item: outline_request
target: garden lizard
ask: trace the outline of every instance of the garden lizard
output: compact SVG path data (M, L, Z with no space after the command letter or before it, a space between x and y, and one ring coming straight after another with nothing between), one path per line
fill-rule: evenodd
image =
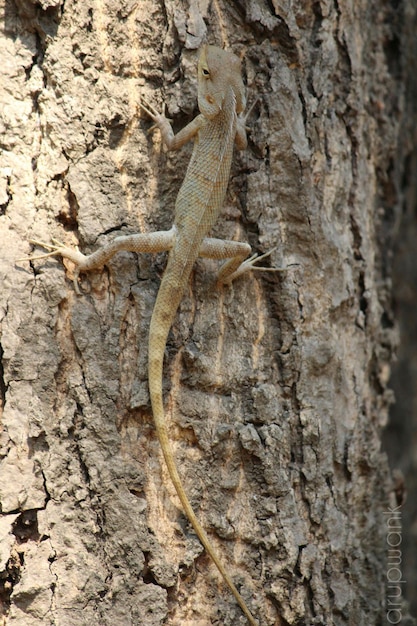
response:
M253 264L269 254L248 257L251 250L249 244L233 241L225 241L207 237L217 219L223 204L229 179L233 148L244 149L247 145L244 112L246 102L240 59L232 53L206 44L202 49L198 65L198 103L200 114L175 136L168 119L143 100L140 106L160 130L163 141L170 150L177 149L193 137L194 148L186 174L176 200L174 224L169 231L121 236L88 256L56 242L52 245L31 241L48 249L48 253L30 259L37 259L58 254L70 260L76 265L74 280L75 289L79 294L78 273L101 267L116 253L123 250L144 253L169 251L167 266L163 276L152 314L149 333L148 376L151 403L156 429L169 474L185 512L199 539L217 567L251 625L258 624L215 551L193 510L186 494L175 463L164 415L162 389L163 359L168 335L197 257L228 259L219 270L218 283L226 284L248 271L254 270L277 271L272 268L259 267Z

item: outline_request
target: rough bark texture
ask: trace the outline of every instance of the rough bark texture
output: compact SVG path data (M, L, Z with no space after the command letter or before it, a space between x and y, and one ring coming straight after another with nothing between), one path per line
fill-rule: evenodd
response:
M174 202L191 149L167 156L136 111L140 94L159 106L164 99L176 129L196 115L196 51L204 39L243 55L250 101L259 100L248 122L252 129L249 150L236 155L224 215L214 234L248 241L260 253L276 246L272 265L295 264L283 274L254 275L220 291L213 286L215 263L199 261L169 340L165 374L167 416L178 465L194 507L262 626L286 624L380 625L386 620L386 509L397 502L381 438L392 396L387 386L397 335L390 303L392 242L398 222L402 176L408 148L400 142L404 107L404 23L416 18L406 6L393 9L385 0L330 3L202 0L38 1L20 0L2 5L1 70L1 335L4 411L0 469L2 602L6 625L20 626L93 624L98 626L244 624L242 615L185 521L166 475L153 428L146 381L146 334L165 258L121 254L103 270L82 277L83 296L77 297L62 261L15 262L32 251L27 238L50 241L51 236L89 252L118 234L170 228Z

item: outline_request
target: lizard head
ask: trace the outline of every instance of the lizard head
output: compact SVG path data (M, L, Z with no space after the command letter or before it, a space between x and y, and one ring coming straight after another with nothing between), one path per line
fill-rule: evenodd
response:
M229 90L232 90L235 98L236 106L236 112L239 113L243 111L246 105L245 90L241 73L241 62L239 58L229 51L223 50L215 46L205 45L202 49L199 60L198 67L198 102L201 113L210 119L215 117L219 113L222 108L224 100Z

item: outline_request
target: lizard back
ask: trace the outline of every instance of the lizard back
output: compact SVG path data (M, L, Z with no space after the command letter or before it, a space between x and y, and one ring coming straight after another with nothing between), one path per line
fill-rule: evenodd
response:
M223 108L214 119L204 119L195 142L193 151L183 183L178 194L175 206L175 215L174 224L177 229L179 246L174 246L181 249L182 253L187 253L188 259L191 263L190 272L194 261L198 255L198 250L202 240L208 233L216 222L223 205L229 179L236 129L236 101L233 91L230 86L223 100Z

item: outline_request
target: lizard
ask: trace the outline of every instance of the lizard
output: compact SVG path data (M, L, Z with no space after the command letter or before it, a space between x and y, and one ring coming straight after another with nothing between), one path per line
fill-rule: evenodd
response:
M283 268L260 267L254 264L270 254L272 250L260 256L251 253L251 246L245 242L215 239L207 236L218 218L225 197L230 173L233 149L245 149L247 145L245 121L246 96L241 70L241 60L232 52L209 45L203 45L198 62L198 105L200 114L175 135L169 120L146 101L141 98L140 107L152 120L161 133L162 139L169 150L175 150L194 138L194 147L187 171L176 200L174 221L171 230L120 236L89 255L82 254L78 249L68 247L54 240L52 245L30 240L33 245L40 245L50 251L42 255L29 257L25 260L35 260L57 255L67 258L75 264L74 279L75 290L79 294L78 279L80 273L102 267L118 251L152 253L168 251L168 261L158 292L150 322L148 346L148 380L152 411L157 434L168 471L184 511L206 551L213 561L246 617L251 626L258 624L216 552L190 504L177 468L169 438L164 412L162 391L163 361L168 335L197 257L228 259L220 268L217 279L218 284L228 284L241 275L253 270L276 271Z

